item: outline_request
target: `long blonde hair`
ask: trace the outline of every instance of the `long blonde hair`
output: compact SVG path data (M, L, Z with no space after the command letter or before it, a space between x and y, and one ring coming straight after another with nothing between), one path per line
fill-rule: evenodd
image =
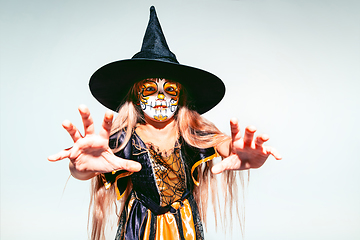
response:
M175 118L176 125L181 136L190 145L199 148L206 148L213 147L222 142L229 140L230 137L221 132L217 127L194 110L190 110L186 105L186 99L183 93L183 87L181 87L180 99L178 109ZM118 217L123 209L131 188L131 182L127 188L127 191L120 201L117 201L113 183L110 189L105 190L103 182L99 175L92 179L91 188L91 198L89 212L89 222L91 214L91 240L97 240L104 239L105 228L110 215L115 211ZM224 224L229 218L231 223L232 216L227 219L226 214L222 214L219 199L217 192L217 179L211 172L212 160L198 167L198 171L200 186L193 189L194 197L198 206L201 218L206 227L206 215L209 195L211 195L211 200L215 217L215 222L217 226L218 215ZM114 154L124 148L126 144L130 139L131 135L137 124L145 122L142 111L137 104L138 99L137 90L139 83L135 83L118 110L118 114L112 125L111 134L117 133L121 130L126 130L125 138L121 145L113 150ZM231 215L233 206L234 206L240 219L238 204L238 194L236 180L236 175L240 175L241 183L242 183L242 175L235 171L225 171L223 175L223 183L227 191L224 191L225 203ZM209 189L211 185L212 194L209 194Z

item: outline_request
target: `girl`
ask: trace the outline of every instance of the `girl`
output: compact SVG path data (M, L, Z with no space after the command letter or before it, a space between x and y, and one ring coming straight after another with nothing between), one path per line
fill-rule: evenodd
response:
M231 138L222 133L210 122L199 115L214 107L222 98L225 92L224 84L218 77L206 71L179 64L175 56L169 49L157 18L154 7L151 7L149 24L145 34L141 51L131 59L114 62L104 66L94 73L90 80L90 88L95 98L105 106L119 112L115 120L111 111L106 112L99 135L94 134L94 124L87 106L80 106L79 111L83 121L85 132L84 137L72 123L66 121L62 124L74 141L74 146L49 157L50 162L70 158L69 169L74 178L82 180L92 179L92 239L102 239L104 232L106 219L116 199L123 201L116 239L204 239L201 220L205 218L206 213L208 185L215 187L213 174L224 173L228 181L230 202L236 197L231 192L234 185L231 181L235 172L226 170L243 170L262 166L270 154L277 159L282 159L274 148L262 144L269 139L267 135L260 135L254 138L255 128L251 126L247 127L243 138L236 119L231 120ZM210 160L220 155L224 160L213 166Z

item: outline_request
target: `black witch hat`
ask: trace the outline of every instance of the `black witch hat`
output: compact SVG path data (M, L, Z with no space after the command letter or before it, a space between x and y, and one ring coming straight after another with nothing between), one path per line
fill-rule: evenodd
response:
M124 99L131 87L137 82L149 78L163 78L178 82L183 85L186 90L188 106L194 110L201 114L207 112L220 102L225 93L225 87L220 78L206 71L192 67L183 65L178 62L175 55L170 50L167 44L158 19L156 13L154 6L150 7L150 17L143 41L141 51L136 54L130 59L113 62L106 65L97 70L92 76L89 83L90 90L95 98L106 107L116 111Z

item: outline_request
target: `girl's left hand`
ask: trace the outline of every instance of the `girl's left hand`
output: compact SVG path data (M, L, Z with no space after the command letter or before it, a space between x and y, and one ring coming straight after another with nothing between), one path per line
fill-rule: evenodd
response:
M269 137L265 134L259 135L254 138L256 130L255 126L248 126L245 130L244 138L242 137L238 123L237 119L234 118L230 120L231 129L231 133L230 154L219 163L215 165L212 169L213 174L218 174L226 170L244 170L252 168L258 168L262 166L267 159L270 154L277 160L281 160L282 158L275 148L269 146L265 146L262 144L269 140Z

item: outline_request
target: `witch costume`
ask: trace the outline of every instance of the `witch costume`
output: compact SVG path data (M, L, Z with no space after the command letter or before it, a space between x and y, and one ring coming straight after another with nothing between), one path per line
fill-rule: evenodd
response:
M197 166L218 156L215 148L200 149L191 146L180 136L172 149L165 152L152 144L143 142L137 133L133 130L131 137L123 149L114 154L124 159L129 159L139 162L142 167L139 172L115 171L101 175L106 189L114 183L118 199L122 198L130 180L132 184L132 190L126 202L124 210L121 214L116 240L123 239L129 240L142 239L187 239L204 239L200 216L192 193L195 185L199 185L198 180ZM148 78L163 78L178 82L186 89L186 95L189 108L195 110L200 114L207 112L222 100L225 92L225 87L222 81L216 76L206 71L192 67L183 65L178 62L175 55L171 52L167 44L154 8L150 7L150 18L143 42L141 50L130 59L113 62L106 65L97 70L90 79L89 87L94 97L105 106L115 111L121 106L129 90L135 83ZM122 144L125 138L126 131L122 130L110 137L109 144L112 149Z

